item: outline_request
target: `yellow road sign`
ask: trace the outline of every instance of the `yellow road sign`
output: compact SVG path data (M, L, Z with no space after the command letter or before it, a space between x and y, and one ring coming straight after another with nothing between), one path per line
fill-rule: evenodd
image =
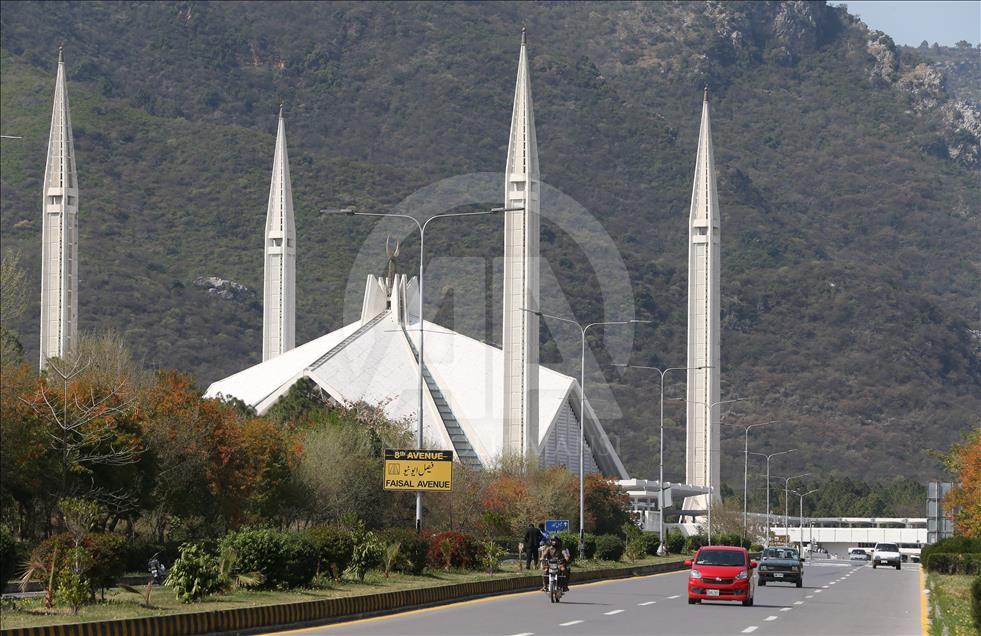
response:
M451 491L452 483L453 451L429 450L401 450L385 449L384 489L406 491Z

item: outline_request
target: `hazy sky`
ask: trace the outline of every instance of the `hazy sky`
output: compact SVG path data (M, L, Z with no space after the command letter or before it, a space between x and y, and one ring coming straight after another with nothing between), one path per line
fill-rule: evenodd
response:
M857 15L871 28L880 30L892 37L897 44L917 46L924 40L950 46L961 39L976 45L981 41L981 0L945 1L894 1L890 0L872 1L830 2L834 5L846 4L852 15Z

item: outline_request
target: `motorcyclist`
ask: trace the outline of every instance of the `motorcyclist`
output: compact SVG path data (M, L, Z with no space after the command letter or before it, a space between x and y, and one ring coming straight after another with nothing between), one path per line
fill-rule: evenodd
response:
M557 559L560 568L559 577L559 583L563 591L568 591L569 569L570 569L571 557L569 550L563 547L561 539L557 536L550 537L548 546L544 548L541 554L541 562L543 573L543 591L547 590L548 580L548 564L550 559Z

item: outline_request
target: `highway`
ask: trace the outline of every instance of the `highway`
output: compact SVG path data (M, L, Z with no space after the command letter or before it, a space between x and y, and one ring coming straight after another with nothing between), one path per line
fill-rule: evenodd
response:
M806 565L803 588L779 584L756 588L755 607L744 607L737 603L708 603L688 605L686 593L687 571L628 579L574 585L560 604L552 605L540 591L465 601L456 604L285 632L291 634L355 634L425 636L487 635L520 636L559 635L565 636L659 634L699 635L752 634L763 636L791 634L812 635L884 635L899 636L921 634L920 565L907 563L900 571L840 560L829 560Z

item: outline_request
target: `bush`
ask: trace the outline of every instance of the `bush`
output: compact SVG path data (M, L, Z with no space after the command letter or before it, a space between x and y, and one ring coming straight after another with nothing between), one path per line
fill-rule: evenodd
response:
M158 555L159 560L168 567L175 562L179 554L180 544L176 542L158 543L140 539L135 539L124 542L121 552L121 556L124 562L124 571L133 572L148 573L148 563L154 554Z
M971 587L972 607L973 620L976 628L981 632L981 574L974 579Z
M236 532L230 533L221 540L220 547L222 552L228 549L234 550L237 556L234 573L259 572L262 576L262 587L274 587L285 588L306 586L311 582L317 570L318 556L317 550L312 540L306 535L271 529L247 528Z
M686 542L685 537L681 532L676 531L674 532L668 531L666 543L668 551L674 554L680 554L684 551Z
M981 553L976 554L966 553L943 553L931 552L924 564L928 571L944 574L952 574L981 575Z
M382 558L382 547L374 533L365 529L363 521L358 520L351 534L353 545L352 556L348 571L355 575L359 581L363 581L366 574L369 569L378 565Z
M219 574L219 567L218 560L198 545L189 543L181 546L179 550L179 555L169 570L165 584L172 588L178 601L182 603L191 603L221 591L222 585Z
M58 575L57 594L59 599L69 607L73 615L77 615L81 606L90 599L90 584L87 578L70 567L66 567L61 569Z
M0 588L16 575L19 566L20 556L17 542L12 534L6 526L0 526Z
M395 571L414 575L422 574L427 564L429 541L412 530L404 528L388 528L375 533L379 540L384 544L401 543L400 556L394 568Z
M596 548L595 557L600 560L619 561L623 555L625 550L625 545L622 539L615 535L600 535L596 537Z
M465 535L455 532L443 532L432 536L429 541L429 548L427 557L429 566L435 569L459 568L461 569L471 567L475 562L475 548L471 539Z
M926 564L931 554L936 553L981 553L981 538L973 539L968 538L961 535L957 535L946 539L941 540L933 544L923 547L921 551L921 563Z
M575 561L579 559L578 548L578 543L579 539L578 534L571 532L562 532L555 535L561 540L563 547L569 549L570 559L571 561Z
M497 544L503 549L505 553L514 554L519 553L518 544L522 541L520 539L509 536L500 536L496 537L491 537L490 540Z
M716 545L733 546L749 548L751 544L749 540L741 537L739 533L720 533L714 542Z
M765 548L760 544L751 544L748 551L752 552L757 553L761 552Z
M685 542L685 546L684 548L686 552L691 553L708 544L706 535L700 534L689 536Z
M350 532L337 527L322 525L309 528L305 533L313 545L317 555L316 575L328 575L335 580L339 579L350 564L353 548L353 543Z
M92 563L87 575L94 589L101 589L104 597L105 590L115 585L117 579L125 574L126 566L124 548L126 541L124 537L111 533L94 533L87 536L83 542L83 546L91 553Z
M493 574L496 570L505 552L501 545L495 541L491 540L487 540L479 543L478 558L483 569L486 569L489 574Z
M639 539L640 542L643 546L645 555L652 556L656 556L660 542L658 533L652 532L644 532Z

